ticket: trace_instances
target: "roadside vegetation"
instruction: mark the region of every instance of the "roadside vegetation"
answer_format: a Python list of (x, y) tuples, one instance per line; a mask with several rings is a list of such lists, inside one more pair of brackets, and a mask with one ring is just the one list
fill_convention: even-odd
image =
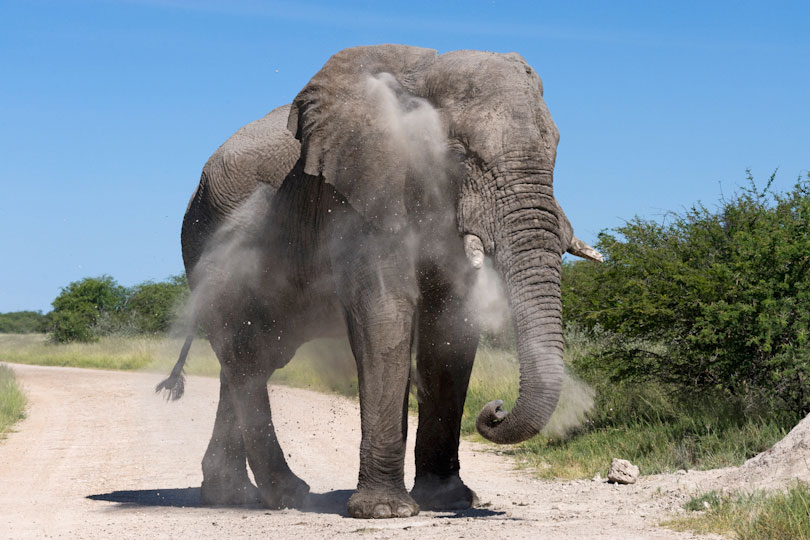
[[(661, 222), (634, 218), (621, 227), (601, 233), (597, 247), (606, 257), (602, 264), (585, 261), (564, 263), (562, 283), (566, 349), (566, 378), (559, 406), (546, 430), (536, 438), (506, 450), (544, 477), (581, 478), (605, 473), (612, 457), (626, 458), (640, 467), (642, 474), (737, 465), (779, 441), (810, 409), (810, 179), (800, 179), (788, 193), (770, 193), (770, 180), (760, 189), (749, 174), (749, 185), (711, 208), (698, 204), (680, 213), (669, 213)], [(49, 321), (50, 335), (0, 335), (0, 359), (13, 362), (113, 369), (149, 369), (168, 374), (182, 345), (181, 339), (164, 337), (179, 315), (176, 307), (188, 293), (184, 277), (176, 277), (163, 284), (147, 283), (127, 290), (105, 275), (69, 284), (54, 302), (54, 311), (44, 316)], [(462, 432), (473, 437), (475, 418), (483, 405), (493, 399), (504, 399), (507, 410), (517, 396), (518, 368), (511, 340), (491, 333), (482, 338), (467, 396)], [(319, 340), (303, 346), (290, 364), (273, 375), (273, 382), (356, 396), (355, 366), (346, 341)], [(196, 340), (187, 364), (188, 374), (217, 375), (219, 364), (203, 339)], [(411, 409), (418, 406), (412, 391)]]
[[(45, 334), (0, 334), (0, 360), (12, 363), (115, 370), (149, 371), (168, 376), (177, 359), (185, 338), (143, 335), (106, 336), (89, 343), (76, 342), (65, 344), (55, 344)], [(289, 365), (273, 374), (272, 382), (349, 396), (357, 396), (357, 380), (353, 357), (346, 341), (333, 339), (320, 339), (303, 345)], [(213, 351), (205, 339), (197, 339), (193, 342), (184, 371), (190, 375), (219, 376), (219, 363)]]
[(0, 365), (0, 439), (6, 433), (15, 422), (24, 418), (26, 402), (25, 396), (19, 386), (12, 370), (8, 367), (4, 365)]
[[(603, 339), (569, 326), (566, 330), (566, 378), (559, 405), (548, 425), (539, 436), (507, 450), (525, 466), (534, 470), (543, 478), (590, 478), (598, 473), (605, 478), (611, 458), (616, 457), (629, 460), (640, 468), (643, 475), (687, 469), (708, 469), (740, 464), (779, 441), (799, 420), (790, 415), (778, 414), (743, 397), (735, 397), (716, 392), (703, 393), (698, 397), (675, 385), (650, 380), (636, 381), (612, 381), (599, 372), (584, 372), (590, 376), (577, 375), (577, 368), (592, 355), (604, 350)], [(517, 396), (518, 367), (516, 357), (507, 351), (479, 349), (468, 394), (462, 430), (464, 434), (473, 435), (476, 415), (484, 404), (494, 398), (504, 398), (506, 408), (510, 408)]]
[(660, 222), (635, 218), (623, 226), (600, 234), (598, 247), (606, 257), (605, 265), (583, 262), (566, 265), (563, 283), (564, 319), (600, 337), (603, 347), (581, 359), (576, 366), (586, 377), (596, 374), (615, 382), (654, 382), (692, 393), (711, 394), (745, 400), (768, 413), (802, 416), (810, 413), (810, 193), (810, 179), (798, 182), (790, 192), (779, 194), (768, 191), (773, 177), (760, 190), (749, 174), (749, 186), (713, 210), (699, 204), (682, 213), (671, 213)]
[(715, 491), (711, 491), (692, 498), (684, 507), (689, 513), (666, 523), (667, 527), (677, 530), (687, 530), (705, 534), (710, 533), (731, 535), (740, 540), (810, 540), (810, 486), (803, 483), (796, 483), (783, 493), (769, 493), (761, 491), (744, 494), (722, 494)]
[(0, 334), (7, 333), (23, 334), (26, 333), (43, 333), (48, 331), (48, 322), (47, 317), (38, 311), (17, 311), (19, 312), (0, 313)]
[(145, 282), (130, 288), (122, 287), (110, 276), (87, 278), (71, 283), (63, 289), (52, 303), (54, 309), (46, 315), (51, 340), (58, 343), (84, 343), (96, 341), (105, 336), (146, 335), (165, 335), (175, 323), (181, 324), (182, 313), (179, 308), (190, 294), (185, 274), (171, 277), (165, 282)]

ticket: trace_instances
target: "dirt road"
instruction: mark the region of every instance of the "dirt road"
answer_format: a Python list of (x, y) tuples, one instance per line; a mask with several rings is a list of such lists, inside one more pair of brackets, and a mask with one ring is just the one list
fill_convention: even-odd
[[(296, 389), (271, 386), (271, 400), (279, 437), (294, 471), (311, 485), (312, 494), (303, 510), (268, 511), (260, 508), (212, 508), (199, 505), (199, 488), (202, 478), (199, 464), (211, 432), (218, 394), (218, 380), (190, 376), (183, 400), (167, 404), (152, 392), (161, 375), (12, 365), (29, 398), (28, 416), (0, 444), (0, 538), (295, 538), (605, 538), (696, 538), (655, 526), (679, 507), (686, 491), (696, 489), (692, 475), (646, 477), (634, 486), (617, 486), (595, 481), (551, 482), (533, 479), (529, 473), (516, 470), (510, 458), (494, 454), (489, 447), (462, 443), (462, 477), (479, 495), (484, 507), (464, 512), (424, 512), (407, 520), (355, 520), (346, 516), (345, 506), (357, 479), (360, 412), (355, 401)], [(413, 479), (412, 429), (405, 478)]]

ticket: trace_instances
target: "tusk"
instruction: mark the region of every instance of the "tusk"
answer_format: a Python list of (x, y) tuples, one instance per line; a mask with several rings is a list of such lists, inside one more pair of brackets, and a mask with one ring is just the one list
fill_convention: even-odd
[(602, 254), (590, 246), (572, 235), (571, 243), (567, 251), (568, 253), (582, 258), (599, 262), (605, 262)]
[(464, 234), (464, 245), (465, 253), (473, 268), (478, 269), (482, 268), (484, 261), (484, 254), (482, 241), (478, 236), (471, 234)]

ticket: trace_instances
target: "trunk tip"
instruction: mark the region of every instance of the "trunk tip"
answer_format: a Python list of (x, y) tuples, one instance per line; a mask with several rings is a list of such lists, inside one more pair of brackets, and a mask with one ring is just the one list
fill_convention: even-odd
[(479, 433), (486, 438), (494, 442), (498, 442), (493, 439), (493, 429), (504, 420), (509, 413), (502, 409), (503, 404), (503, 400), (494, 400), (487, 403), (482, 409), (476, 419), (476, 428)]

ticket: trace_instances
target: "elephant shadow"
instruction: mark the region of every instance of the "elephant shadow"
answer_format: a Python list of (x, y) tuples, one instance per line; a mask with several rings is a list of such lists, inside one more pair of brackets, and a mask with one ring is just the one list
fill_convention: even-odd
[[(190, 487), (186, 488), (149, 489), (137, 490), (122, 490), (99, 494), (88, 495), (86, 499), (118, 503), (119, 507), (131, 507), (135, 506), (152, 507), (205, 508), (213, 505), (204, 504), (201, 500), (199, 487)], [(346, 506), (350, 496), (355, 491), (348, 490), (336, 490), (324, 493), (310, 493), (298, 510), (305, 512), (332, 514), (347, 516)], [(234, 507), (244, 509), (267, 510), (263, 506), (257, 504)]]
[[(129, 490), (122, 490), (99, 494), (88, 495), (86, 499), (117, 503), (119, 508), (146, 507), (204, 508), (212, 506), (202, 503), (199, 487)], [(347, 506), (348, 500), (355, 490), (335, 490), (324, 493), (310, 493), (297, 510), (308, 513), (331, 514), (348, 517)], [(505, 512), (492, 510), (484, 508), (473, 508), (464, 510), (437, 513), (436, 517), (444, 518), (481, 517), (503, 516)], [(267, 511), (265, 507), (258, 504), (232, 507), (247, 510)]]

